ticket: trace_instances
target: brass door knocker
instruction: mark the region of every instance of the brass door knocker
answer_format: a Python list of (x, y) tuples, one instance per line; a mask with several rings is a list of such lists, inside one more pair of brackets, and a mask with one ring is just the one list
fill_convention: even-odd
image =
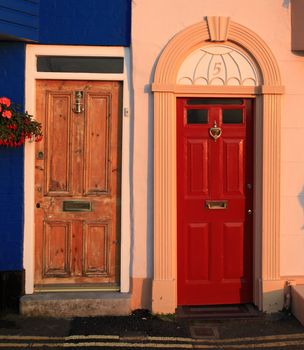
[(216, 143), (216, 140), (220, 137), (222, 133), (222, 129), (219, 127), (217, 127), (217, 124), (215, 120), (214, 122), (214, 126), (209, 129), (209, 133), (210, 135), (214, 140)]
[(83, 91), (75, 91), (75, 106), (73, 110), (74, 112), (78, 114), (84, 112), (83, 99)]

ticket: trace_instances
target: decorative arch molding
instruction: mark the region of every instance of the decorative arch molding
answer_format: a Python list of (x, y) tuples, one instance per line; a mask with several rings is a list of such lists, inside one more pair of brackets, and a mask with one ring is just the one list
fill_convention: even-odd
[[(176, 35), (168, 44), (164, 50), (157, 64), (154, 79), (154, 84), (175, 84), (179, 67), (186, 57), (195, 49), (210, 43), (210, 36), (207, 21), (205, 21), (191, 26)], [(256, 60), (257, 64), (260, 67), (263, 80), (262, 84), (270, 87), (281, 87), (281, 78), (279, 69), (274, 55), (266, 44), (257, 34), (245, 27), (230, 20), (227, 35), (227, 42), (234, 43), (246, 51)], [(281, 88), (278, 92), (282, 93)]]
[[(254, 301), (263, 311), (276, 311), (281, 308), (283, 300), (282, 284), (279, 267), (280, 260), (279, 243), (280, 219), (280, 130), (281, 96), (284, 90), (281, 84), (281, 76), (275, 57), (264, 41), (254, 32), (228, 18), (213, 16), (200, 23), (192, 25), (179, 33), (168, 43), (161, 55), (157, 64), (152, 89), (154, 93), (154, 273), (152, 297), (152, 308), (155, 313), (173, 313), (177, 305), (177, 273), (176, 269), (177, 261), (176, 236), (177, 229), (176, 218), (176, 117), (176, 96), (222, 97), (234, 96), (255, 98), (255, 172), (256, 183), (254, 227)], [(179, 69), (188, 56), (196, 50), (205, 46), (214, 43), (236, 48), (253, 60), (258, 68), (260, 75), (257, 86), (224, 86), (182, 85), (177, 81)]]

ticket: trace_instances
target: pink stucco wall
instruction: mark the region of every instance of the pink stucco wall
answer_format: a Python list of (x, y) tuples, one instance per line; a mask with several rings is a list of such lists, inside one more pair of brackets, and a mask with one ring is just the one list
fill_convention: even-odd
[(281, 276), (304, 276), (304, 151), (304, 123), (303, 110), (301, 102), (304, 98), (304, 56), (300, 53), (296, 54), (291, 51), (291, 38), (290, 1), (286, 0), (165, 0), (134, 0), (132, 16), (132, 41), (134, 104), (134, 137), (133, 180), (135, 185), (133, 189), (134, 207), (134, 247), (132, 265), (132, 275), (136, 278), (152, 277), (152, 265), (153, 253), (152, 248), (153, 196), (153, 95), (150, 89), (156, 61), (167, 43), (176, 33), (191, 25), (203, 20), (205, 16), (230, 16), (233, 21), (245, 26), (253, 31), (263, 39), (273, 52), (278, 62), (285, 91), (283, 98), (281, 130), (282, 134), (281, 155), (281, 258)]

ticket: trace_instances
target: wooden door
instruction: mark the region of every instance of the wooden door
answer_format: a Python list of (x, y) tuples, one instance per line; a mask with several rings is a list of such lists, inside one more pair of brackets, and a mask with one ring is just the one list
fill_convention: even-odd
[(35, 288), (80, 287), (86, 284), (116, 288), (119, 286), (120, 199), (121, 165), (121, 141), (120, 86), (118, 82), (39, 80), (37, 84), (37, 119), (42, 121), (44, 140), (36, 145), (35, 156), (35, 200), (36, 204), (35, 223)]
[(198, 305), (243, 303), (252, 301), (252, 214), (253, 202), (252, 147), (253, 138), (252, 115), (252, 101), (248, 99), (204, 99), (182, 98), (177, 100), (177, 187), (178, 247), (178, 305)]

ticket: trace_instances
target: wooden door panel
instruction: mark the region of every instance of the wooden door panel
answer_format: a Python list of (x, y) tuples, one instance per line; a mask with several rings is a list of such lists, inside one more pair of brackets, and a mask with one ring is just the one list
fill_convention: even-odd
[[(36, 212), (35, 217), (35, 286), (40, 290), (56, 285), (73, 288), (73, 285), (92, 284), (101, 288), (107, 284), (119, 288), (119, 259), (120, 221), (121, 127), (121, 117), (119, 99), (121, 88), (119, 82), (37, 80), (37, 115), (43, 126), (44, 137), (41, 143), (36, 144), (35, 189)], [(77, 113), (76, 102), (81, 105)]]
[[(211, 291), (213, 286), (213, 285), (217, 285), (221, 283), (223, 279), (223, 268), (224, 270), (223, 261), (223, 225), (221, 221), (217, 217), (217, 220), (212, 220), (210, 226), (211, 232), (210, 247), (209, 245), (210, 253), (210, 277), (208, 281), (208, 285)], [(214, 290), (213, 293), (217, 293)]]
[(70, 105), (71, 107), (71, 93), (68, 92), (64, 94), (61, 92), (47, 92), (47, 107), (46, 120), (45, 122), (47, 126), (45, 140), (47, 144), (46, 153), (45, 155), (47, 167), (46, 178), (47, 183), (46, 188), (48, 193), (53, 195), (58, 194), (67, 194), (71, 192), (70, 175), (70, 165), (71, 151), (70, 146), (69, 133), (71, 122)]
[(223, 177), (224, 181), (224, 196), (231, 195), (244, 195), (244, 150), (243, 148), (244, 144), (243, 140), (237, 139), (223, 139), (224, 157), (224, 172), (225, 172)]
[(46, 221), (44, 224), (43, 255), (44, 256), (43, 265), (43, 271), (44, 277), (52, 277), (57, 276), (66, 277), (70, 276), (70, 254), (71, 246), (70, 248), (71, 238), (71, 226), (69, 222), (58, 222)]
[(208, 146), (208, 140), (204, 139), (187, 139), (187, 144), (188, 154), (187, 158), (188, 162), (187, 167), (187, 175), (188, 191), (187, 193), (189, 196), (194, 195), (208, 195), (209, 190), (208, 183), (209, 185), (208, 176), (208, 163), (209, 159), (208, 155), (209, 151)]
[[(237, 279), (244, 277), (244, 230), (243, 223), (225, 223), (223, 231), (224, 239), (223, 245), (224, 247), (224, 255), (223, 262), (224, 270), (223, 279)], [(230, 253), (233, 252), (233, 254)]]
[[(69, 219), (72, 223), (72, 227), (71, 260), (71, 279), (65, 279), (66, 282), (73, 282), (75, 278), (80, 279), (83, 277), (83, 249), (82, 251), (83, 243), (83, 223), (79, 217), (77, 221), (71, 214)], [(56, 278), (53, 281), (49, 280), (44, 283), (52, 283), (56, 282)], [(62, 215), (63, 219), (67, 218)]]
[[(188, 98), (178, 98), (177, 103), (177, 214), (178, 235), (177, 239), (178, 251), (178, 305), (185, 305), (243, 303), (252, 301), (252, 218), (247, 212), (252, 206), (253, 199), (252, 186), (246, 186), (252, 183), (252, 105), (250, 100), (243, 100), (242, 106), (211, 104), (187, 103)], [(210, 129), (216, 127), (221, 127), (222, 135), (215, 141), (209, 133)], [(188, 117), (199, 115), (201, 109), (207, 117), (203, 121), (199, 118), (197, 124), (194, 117)]]
[[(102, 192), (107, 193), (109, 190), (109, 184), (111, 181), (109, 172), (110, 160), (109, 138), (110, 134), (110, 120), (109, 116), (111, 111), (109, 110), (110, 104), (110, 95), (106, 95), (103, 93), (99, 93), (88, 93), (87, 100), (88, 108), (86, 118), (86, 154), (84, 172), (85, 170), (85, 194), (90, 194), (98, 192)], [(94, 116), (98, 115), (97, 121)]]
[(86, 257), (84, 261), (84, 274), (88, 276), (98, 276), (103, 275), (110, 276), (110, 271), (109, 271), (111, 264), (109, 261), (109, 243), (110, 245), (109, 237), (111, 230), (110, 223), (100, 223), (97, 222), (93, 223), (85, 223), (84, 232), (84, 256)]
[(188, 225), (188, 229), (187, 240), (184, 245), (187, 252), (191, 252), (192, 253), (187, 255), (186, 263), (184, 268), (185, 270), (185, 278), (188, 284), (198, 281), (207, 281), (209, 278), (209, 248), (210, 240), (209, 236), (210, 232), (208, 223), (193, 223)]

